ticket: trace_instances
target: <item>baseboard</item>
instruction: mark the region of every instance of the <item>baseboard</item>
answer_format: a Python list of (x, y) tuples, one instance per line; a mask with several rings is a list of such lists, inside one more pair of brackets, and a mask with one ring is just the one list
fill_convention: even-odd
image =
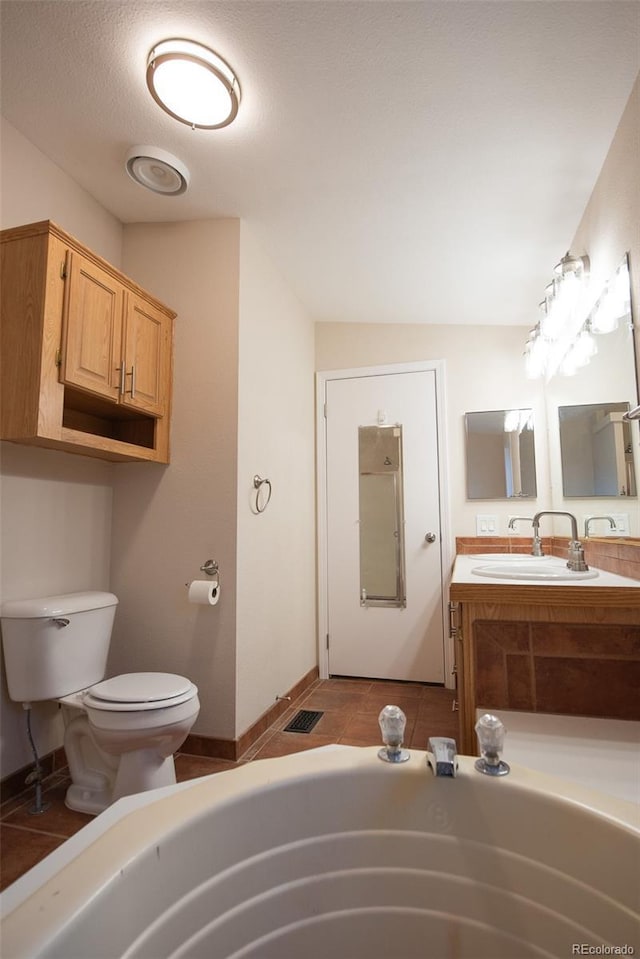
[(318, 679), (319, 671), (317, 665), (306, 674), (286, 693), (286, 697), (276, 702), (236, 740), (221, 739), (194, 734), (188, 736), (180, 751), (188, 754), (236, 761), (247, 751), (274, 722), (290, 708), (291, 704), (304, 693), (306, 689)]
[[(34, 768), (34, 762), (19, 769), (0, 780), (0, 804), (16, 797), (32, 787), (26, 785), (25, 780)], [(62, 746), (43, 756), (39, 757), (43, 778), (61, 770), (67, 766), (67, 757)]]
[[(260, 737), (318, 678), (319, 672), (317, 665), (307, 673), (285, 694), (286, 698), (276, 702), (236, 740), (221, 739), (194, 734), (188, 736), (180, 751), (188, 754), (237, 761)], [(0, 779), (0, 802), (2, 803), (19, 795), (28, 789), (25, 780), (34, 767), (32, 763)], [(44, 777), (67, 767), (67, 759), (63, 746), (39, 758)]]

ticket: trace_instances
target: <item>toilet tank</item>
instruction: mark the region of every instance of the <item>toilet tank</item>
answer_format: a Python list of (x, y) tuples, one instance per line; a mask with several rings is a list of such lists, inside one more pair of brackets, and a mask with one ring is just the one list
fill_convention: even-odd
[(104, 678), (113, 624), (118, 598), (110, 592), (88, 591), (6, 602), (0, 609), (2, 639), (8, 688), (11, 699), (20, 702), (55, 699), (96, 683)]

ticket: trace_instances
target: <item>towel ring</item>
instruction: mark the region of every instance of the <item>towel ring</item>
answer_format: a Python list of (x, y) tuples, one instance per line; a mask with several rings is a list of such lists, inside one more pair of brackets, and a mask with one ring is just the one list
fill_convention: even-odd
[[(253, 483), (255, 491), (255, 513), (263, 513), (269, 503), (271, 497), (272, 489), (270, 481), (268, 478), (262, 478), (256, 474), (253, 479)], [(260, 498), (260, 489), (265, 483), (268, 488), (268, 492), (265, 501), (261, 507), (259, 502)]]

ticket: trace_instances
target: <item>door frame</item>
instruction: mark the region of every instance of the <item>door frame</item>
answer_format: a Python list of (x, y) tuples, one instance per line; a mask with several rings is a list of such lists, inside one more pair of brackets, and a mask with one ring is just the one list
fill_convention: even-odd
[(328, 636), (327, 535), (327, 448), (325, 407), (328, 381), (403, 373), (433, 371), (435, 375), (436, 429), (438, 448), (438, 470), (442, 574), (442, 612), (444, 628), (444, 671), (446, 688), (455, 688), (453, 640), (449, 634), (448, 587), (454, 554), (451, 532), (448, 474), (448, 458), (446, 420), (445, 359), (316, 372), (316, 420), (317, 524), (318, 657), (320, 678), (325, 679), (329, 676)]

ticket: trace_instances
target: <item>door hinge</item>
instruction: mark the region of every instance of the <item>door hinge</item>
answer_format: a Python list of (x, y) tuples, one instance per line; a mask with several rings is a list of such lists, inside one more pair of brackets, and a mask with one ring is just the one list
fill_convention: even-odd
[(325, 419), (326, 421), (327, 417), (327, 404), (326, 401), (323, 405), (323, 416)]
[(67, 263), (66, 258), (61, 265), (60, 272), (60, 276), (62, 279), (66, 279), (68, 274), (67, 271)]
[(326, 637), (326, 648), (328, 651), (329, 647), (329, 635), (327, 632)]
[(57, 367), (61, 367), (62, 363), (62, 358), (61, 349), (57, 349), (56, 351), (55, 358), (55, 366)]

